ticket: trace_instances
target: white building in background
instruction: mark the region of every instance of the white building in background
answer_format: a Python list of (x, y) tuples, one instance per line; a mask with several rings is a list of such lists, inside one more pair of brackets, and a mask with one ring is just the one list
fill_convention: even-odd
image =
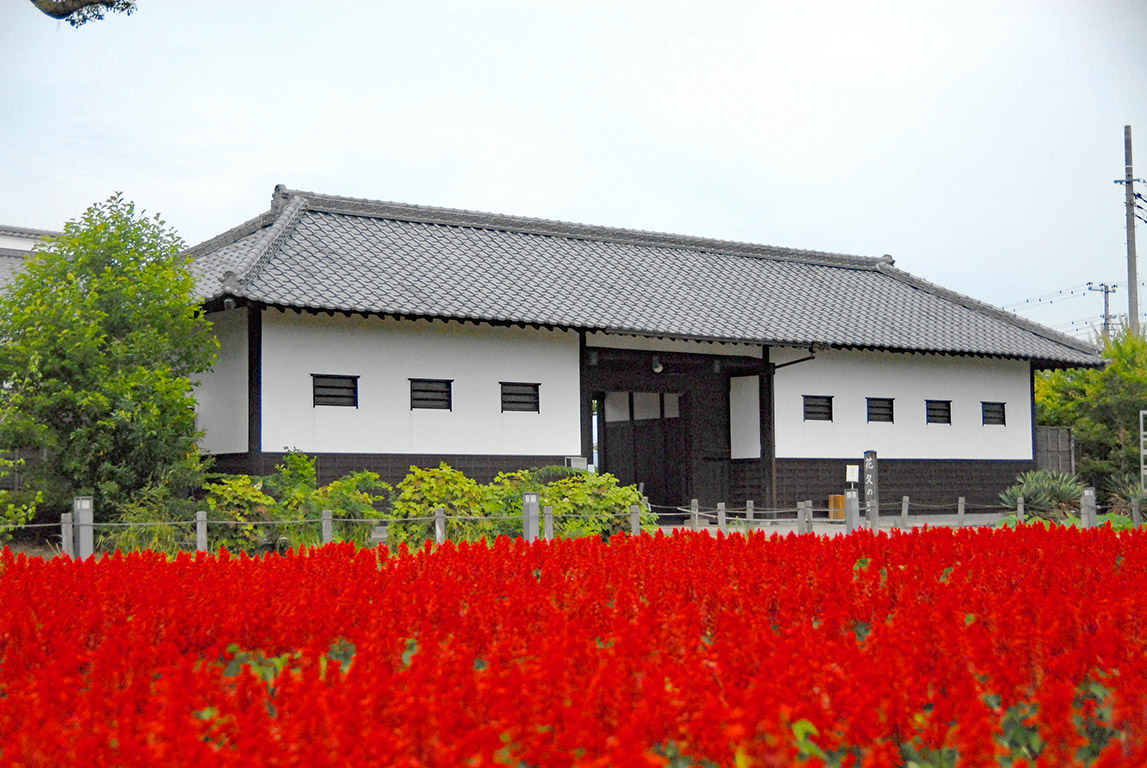
[(654, 504), (745, 500), (784, 505), (809, 497), (823, 504), (843, 486), (844, 468), (870, 449), (879, 452), (883, 493), (949, 502), (957, 494), (985, 504), (1019, 472), (1033, 467), (1033, 373), (1041, 368), (1103, 365), (1098, 350), (1077, 340), (923, 281), (893, 267), (893, 261), (472, 212), (318, 195), (276, 187), (271, 210), (193, 249), (199, 288), (222, 343), (219, 361), (198, 387), (203, 446), (223, 469), (263, 474), (289, 448), (317, 455), (322, 479), (365, 468), (397, 480), (413, 464), (449, 463), (481, 479), (503, 470), (580, 460), (643, 486)]

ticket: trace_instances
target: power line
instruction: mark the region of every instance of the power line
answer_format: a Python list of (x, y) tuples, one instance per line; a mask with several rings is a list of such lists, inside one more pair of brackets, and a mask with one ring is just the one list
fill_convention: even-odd
[(1003, 309), (1012, 309), (1026, 305), (1041, 304), (1049, 304), (1072, 297), (1082, 296), (1087, 294), (1090, 283), (1086, 283), (1057, 291), (1008, 304), (1001, 307)]

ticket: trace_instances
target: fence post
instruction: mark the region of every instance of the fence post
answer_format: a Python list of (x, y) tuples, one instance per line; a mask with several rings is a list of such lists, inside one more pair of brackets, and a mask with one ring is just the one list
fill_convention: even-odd
[(443, 544), (446, 540), (446, 521), (444, 508), (440, 507), (434, 509), (434, 519), (435, 539), (437, 544)]
[(1141, 525), (1142, 520), (1141, 518), (1140, 499), (1134, 496), (1131, 500), (1132, 519), (1133, 525), (1137, 526)]
[(695, 530), (698, 530), (700, 526), (699, 509), (699, 500), (695, 498), (691, 500), (690, 510), (691, 508), (690, 517), (690, 527)]
[(523, 538), (527, 541), (533, 541), (537, 539), (539, 535), (539, 494), (536, 492), (524, 492), (522, 496), (523, 532)]
[(553, 505), (546, 505), (543, 510), (544, 514), (544, 536), (546, 540), (552, 540), (554, 537)]
[(724, 502), (719, 502), (717, 506), (718, 528), (721, 533), (727, 533), (727, 519), (726, 506)]
[(746, 501), (746, 519), (747, 523), (751, 524), (754, 520), (754, 501), (750, 499)]
[(1096, 502), (1096, 492), (1094, 487), (1088, 487), (1083, 490), (1081, 501), (1081, 520), (1084, 528), (1090, 528), (1095, 527), (1097, 523)]
[(859, 516), (859, 497), (857, 489), (849, 489), (845, 491), (845, 519), (846, 533), (851, 533), (855, 530)]
[(207, 512), (199, 509), (196, 513), (196, 549), (200, 552), (204, 552), (208, 551), (207, 521)]
[(1025, 517), (1025, 506), (1024, 498), (1020, 495), (1017, 499), (1017, 523), (1024, 523)]
[(957, 527), (961, 528), (965, 526), (966, 508), (965, 497), (958, 497), (957, 514)]
[(639, 536), (641, 533), (640, 506), (635, 504), (630, 506), (630, 531), (632, 535)]
[(76, 554), (81, 560), (94, 555), (94, 511), (93, 496), (79, 496), (73, 498), (73, 518), (76, 529)]
[(906, 529), (910, 526), (908, 524), (910, 501), (910, 497), (906, 495), (902, 497), (901, 505), (900, 526), (901, 529)]
[(333, 540), (333, 517), (332, 510), (326, 509), (321, 511), (321, 540), (323, 544), (330, 544)]
[(62, 550), (63, 554), (74, 558), (75, 554), (75, 543), (73, 521), (73, 517), (72, 513), (63, 513), (61, 516), (61, 528)]
[(813, 505), (812, 500), (806, 500), (804, 503), (804, 511), (803, 518), (802, 533), (812, 534), (813, 530)]

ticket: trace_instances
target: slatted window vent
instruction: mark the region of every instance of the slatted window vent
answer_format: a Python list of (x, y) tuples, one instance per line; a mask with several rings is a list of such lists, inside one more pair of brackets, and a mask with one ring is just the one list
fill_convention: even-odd
[(892, 398), (867, 398), (867, 422), (885, 422), (890, 423), (894, 422), (894, 407)]
[(1001, 402), (982, 402), (982, 421), (983, 425), (1006, 425), (1006, 418), (1005, 403)]
[(358, 394), (357, 390), (358, 376), (312, 374), (313, 392), (313, 406), (329, 406), (358, 407)]
[(540, 412), (539, 383), (501, 382), (501, 411), (506, 412), (510, 411), (519, 412)]
[(926, 422), (932, 424), (951, 424), (951, 400), (926, 400)]
[(804, 421), (832, 421), (833, 417), (832, 396), (813, 396), (803, 395), (804, 411)]
[(411, 409), (423, 409), (452, 410), (452, 380), (410, 379), (411, 391)]

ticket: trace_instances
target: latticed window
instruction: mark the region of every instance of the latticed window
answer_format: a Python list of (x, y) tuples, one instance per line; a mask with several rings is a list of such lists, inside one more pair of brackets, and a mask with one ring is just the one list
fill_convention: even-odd
[(985, 425), (1006, 425), (1006, 420), (1005, 403), (1001, 402), (982, 402), (982, 423)]
[(333, 406), (358, 407), (358, 395), (357, 390), (358, 376), (317, 374), (312, 374), (313, 394), (313, 406)]
[(508, 411), (527, 412), (540, 412), (539, 383), (501, 382), (501, 409), (504, 413)]
[(894, 407), (892, 398), (870, 398), (867, 398), (867, 418), (868, 422), (886, 422), (890, 423), (894, 421)]
[(411, 391), (411, 409), (427, 409), (452, 410), (452, 380), (418, 379), (410, 379)]
[(951, 400), (926, 400), (926, 419), (927, 423), (942, 424), (951, 424)]
[(804, 411), (804, 420), (809, 421), (833, 421), (833, 400), (832, 396), (817, 396), (803, 395)]

